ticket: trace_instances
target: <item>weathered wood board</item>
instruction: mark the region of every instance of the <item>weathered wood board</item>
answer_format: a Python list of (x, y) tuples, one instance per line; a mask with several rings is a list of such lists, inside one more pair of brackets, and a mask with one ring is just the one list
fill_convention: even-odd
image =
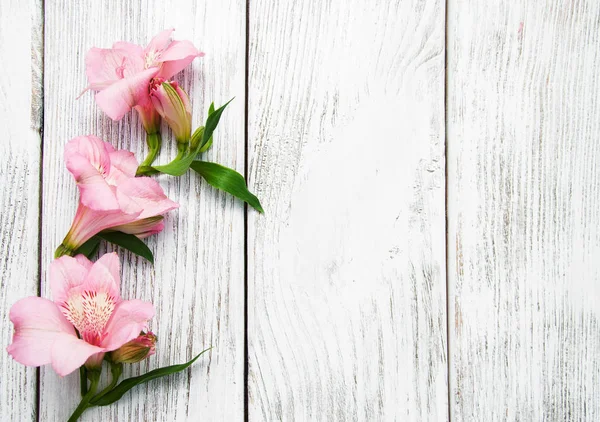
[(7, 0), (2, 2), (0, 10), (0, 126), (3, 132), (0, 144), (0, 263), (0, 329), (3, 347), (0, 356), (0, 408), (3, 419), (18, 421), (32, 420), (36, 417), (37, 395), (37, 369), (25, 368), (16, 362), (6, 353), (5, 348), (12, 340), (13, 327), (9, 320), (10, 306), (21, 298), (38, 294), (39, 282), (39, 256), (38, 241), (40, 222), (40, 172), (42, 108), (42, 7), (39, 1), (27, 1)]
[[(165, 231), (147, 242), (157, 258), (155, 266), (121, 251), (123, 297), (154, 301), (157, 312), (150, 326), (159, 337), (157, 354), (143, 364), (127, 369), (126, 375), (185, 361), (210, 345), (215, 347), (192, 368), (181, 374), (142, 386), (116, 405), (88, 411), (84, 420), (139, 420), (148, 421), (193, 420), (201, 415), (204, 420), (239, 420), (243, 418), (244, 322), (244, 233), (243, 204), (216, 191), (192, 173), (179, 178), (160, 177), (159, 181), (170, 198), (180, 203), (180, 208), (167, 216)], [(146, 150), (144, 133), (138, 118), (132, 113), (119, 122), (113, 122), (96, 107), (92, 92), (75, 99), (86, 85), (84, 60), (87, 50), (93, 46), (110, 47), (113, 42), (124, 40), (146, 45), (154, 35), (165, 28), (175, 27), (175, 39), (190, 39), (207, 55), (177, 77), (194, 104), (194, 124), (203, 124), (211, 99), (221, 104), (237, 96), (224, 115), (215, 136), (214, 147), (205, 157), (244, 172), (245, 4), (237, 0), (201, 2), (185, 1), (72, 2), (56, 1), (46, 3), (45, 18), (45, 104), (42, 263), (44, 277), (55, 248), (67, 231), (73, 217), (78, 197), (73, 179), (64, 167), (63, 147), (70, 138), (84, 134), (95, 134), (119, 147), (133, 150), (141, 162)], [(40, 420), (65, 420), (77, 404), (77, 396), (64, 393), (77, 390), (78, 378), (76, 374), (60, 379), (49, 367), (41, 370)], [(166, 163), (174, 154), (174, 138), (165, 138), (161, 161)], [(49, 294), (47, 280), (43, 278), (43, 294)]]
[(591, 421), (600, 419), (600, 335), (599, 331), (600, 255), (600, 78), (600, 4), (596, 1), (508, 1), (490, 2), (450, 0), (448, 7), (448, 253), (450, 342), (451, 420), (506, 420)]
[(265, 216), (248, 215), (248, 274), (249, 420), (447, 420), (445, 229), (444, 100), (444, 1), (408, 1), (280, 2), (250, 0), (248, 117), (250, 181), (265, 204)]
[[(167, 217), (166, 231), (148, 241), (157, 258), (155, 266), (122, 251), (123, 296), (154, 301), (158, 311), (150, 327), (160, 336), (157, 355), (126, 370), (126, 375), (184, 361), (211, 344), (215, 348), (189, 371), (139, 388), (116, 405), (87, 412), (82, 420), (251, 420), (600, 420), (600, 345), (598, 300), (600, 296), (600, 3), (594, 0), (497, 1), (456, 0), (326, 1), (210, 0), (77, 2), (0, 0), (0, 124), (6, 135), (0, 146), (0, 248), (2, 338), (7, 345), (13, 332), (7, 316), (11, 305), (24, 295), (49, 294), (46, 272), (54, 252), (72, 221), (78, 196), (74, 182), (64, 166), (63, 147), (70, 138), (92, 133), (143, 158), (146, 149), (139, 119), (133, 114), (113, 123), (96, 107), (91, 92), (75, 100), (86, 84), (83, 59), (90, 46), (107, 47), (119, 39), (145, 44), (161, 29), (175, 27), (175, 39), (190, 39), (207, 54), (176, 78), (191, 96), (196, 126), (204, 120), (209, 103), (221, 104), (236, 96), (223, 117), (207, 159), (246, 172), (267, 213), (245, 212), (242, 203), (207, 186), (196, 175), (159, 179), (168, 196), (182, 205)], [(0, 357), (1, 415), (12, 420), (66, 420), (77, 403), (78, 375), (61, 379), (49, 368), (23, 368), (5, 353)], [(161, 162), (173, 153), (173, 139), (166, 137)]]

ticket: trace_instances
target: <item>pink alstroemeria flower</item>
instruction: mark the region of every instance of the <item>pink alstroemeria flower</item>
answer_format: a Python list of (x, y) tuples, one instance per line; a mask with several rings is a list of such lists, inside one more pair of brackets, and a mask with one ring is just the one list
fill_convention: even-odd
[(148, 129), (157, 123), (158, 119), (151, 105), (149, 90), (150, 83), (153, 78), (169, 79), (186, 67), (197, 57), (201, 57), (205, 54), (197, 50), (190, 41), (171, 41), (171, 35), (174, 29), (169, 29), (161, 32), (153, 38), (146, 48), (127, 42), (116, 42), (111, 49), (92, 48), (86, 55), (86, 71), (89, 83), (88, 89), (99, 91), (95, 97), (98, 105), (112, 120), (119, 120), (134, 106), (140, 114), (148, 133), (153, 133)]
[(18, 362), (28, 366), (39, 366), (51, 363), (54, 370), (61, 376), (65, 376), (85, 364), (89, 368), (96, 368), (100, 366), (105, 353), (117, 350), (123, 345), (138, 337), (141, 331), (146, 329), (147, 321), (154, 316), (154, 308), (151, 303), (138, 300), (122, 300), (120, 296), (120, 268), (118, 256), (113, 252), (101, 257), (97, 262), (93, 263), (80, 254), (76, 258), (65, 256), (57, 259), (51, 263), (49, 271), (50, 285), (54, 301), (39, 297), (27, 297), (15, 303), (10, 310), (10, 319), (14, 326), (13, 340), (7, 351)]
[(119, 231), (143, 238), (161, 231), (164, 227), (163, 214), (178, 207), (177, 203), (167, 198), (159, 184), (149, 177), (134, 177), (139, 163), (131, 152), (123, 150), (115, 150), (112, 145), (94, 136), (84, 136), (75, 138), (68, 142), (65, 148), (65, 158), (66, 166), (76, 180), (80, 193), (80, 202), (70, 230), (57, 251), (57, 257), (66, 254), (70, 255), (92, 237), (103, 230)]

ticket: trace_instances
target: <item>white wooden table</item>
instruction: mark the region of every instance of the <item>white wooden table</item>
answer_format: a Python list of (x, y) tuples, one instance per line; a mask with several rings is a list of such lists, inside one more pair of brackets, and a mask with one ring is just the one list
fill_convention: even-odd
[[(0, 169), (1, 325), (3, 346), (10, 342), (9, 306), (25, 295), (48, 294), (47, 267), (75, 212), (77, 189), (61, 158), (65, 142), (77, 135), (94, 134), (143, 156), (145, 149), (140, 122), (133, 113), (117, 124), (101, 114), (90, 93), (75, 101), (85, 84), (84, 55), (91, 46), (107, 47), (119, 39), (145, 44), (157, 31), (173, 25), (177, 39), (190, 39), (207, 54), (178, 78), (193, 100), (195, 122), (200, 124), (212, 99), (219, 105), (236, 96), (224, 115), (207, 158), (244, 172), (267, 212), (261, 216), (192, 176), (159, 179), (168, 195), (182, 206), (167, 217), (166, 230), (148, 241), (158, 261), (155, 266), (122, 252), (124, 297), (154, 301), (158, 311), (150, 327), (159, 335), (158, 353), (144, 364), (127, 369), (127, 375), (186, 360), (210, 344), (216, 347), (187, 372), (140, 387), (115, 405), (86, 412), (85, 421), (314, 421), (496, 421), (599, 421), (600, 417), (600, 6), (599, 0), (114, 0), (108, 1), (0, 0)], [(3, 421), (65, 421), (78, 400), (78, 375), (61, 379), (49, 368), (26, 368), (0, 353), (0, 413)]]

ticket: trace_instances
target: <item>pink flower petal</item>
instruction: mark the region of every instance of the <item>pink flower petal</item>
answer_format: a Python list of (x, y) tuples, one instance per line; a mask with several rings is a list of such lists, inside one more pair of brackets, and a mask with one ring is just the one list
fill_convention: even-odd
[(142, 219), (164, 214), (169, 211), (178, 208), (179, 204), (167, 198), (163, 190), (155, 180), (148, 177), (138, 177), (127, 180), (118, 186), (118, 192), (132, 199), (143, 210), (137, 219)]
[(85, 59), (86, 65), (86, 72), (89, 83), (89, 89), (96, 90), (101, 90), (109, 86), (113, 83), (123, 78), (123, 74), (124, 66), (126, 61), (127, 53), (124, 51), (109, 49), (92, 48), (88, 52)]
[(113, 227), (112, 230), (119, 231), (125, 233), (134, 235), (141, 239), (148, 237), (154, 234), (160, 233), (164, 228), (164, 216), (156, 216), (154, 217), (150, 217), (130, 223), (123, 225)]
[(72, 156), (67, 163), (67, 167), (71, 173), (78, 175), (75, 177), (78, 187), (82, 203), (88, 207), (98, 210), (117, 210), (119, 206), (116, 196), (112, 188), (101, 174), (99, 174), (97, 169), (91, 165), (85, 157), (81, 156)]
[(91, 208), (101, 210), (109, 210), (118, 209), (118, 204), (117, 199), (112, 189), (106, 181), (104, 175), (110, 171), (110, 158), (105, 148), (105, 143), (94, 136), (83, 136), (72, 139), (65, 147), (65, 160), (66, 166), (70, 173), (74, 176), (81, 194), (81, 202), (85, 205)]
[(75, 256), (75, 258), (78, 262), (80, 264), (84, 266), (89, 271), (91, 268), (93, 264), (88, 258), (81, 254)]
[[(55, 260), (50, 264), (49, 271), (50, 287), (52, 292), (52, 296), (55, 302), (59, 303), (64, 302), (68, 299), (69, 291), (73, 288), (82, 285), (89, 271), (90, 267), (86, 264), (82, 264), (81, 260), (86, 259), (83, 255), (79, 255), (75, 258), (68, 256), (63, 256)], [(88, 260), (90, 264), (92, 263)]]
[(129, 214), (124, 213), (120, 210), (102, 211), (98, 211), (87, 207), (80, 203), (70, 230), (63, 243), (75, 249), (82, 245), (92, 237), (101, 231), (115, 226), (129, 223), (135, 221), (140, 214), (141, 210), (135, 213)]
[(138, 300), (121, 301), (116, 307), (114, 312), (105, 329), (107, 336), (100, 345), (107, 351), (116, 350), (124, 344), (140, 335), (140, 332), (146, 328), (147, 321), (155, 315), (154, 307), (151, 303)]
[(7, 351), (17, 362), (29, 366), (39, 366), (50, 363), (52, 359), (52, 349), (59, 336), (70, 336), (76, 338), (75, 330), (56, 305), (50, 300), (38, 297), (27, 297), (15, 303), (11, 308), (9, 317), (14, 326), (13, 340)]
[(159, 52), (167, 48), (170, 42), (172, 32), (174, 31), (174, 28), (170, 28), (162, 31), (153, 38), (148, 45), (145, 50), (146, 54), (155, 52)]
[(143, 61), (144, 53), (144, 49), (139, 45), (123, 41), (113, 43), (112, 49), (117, 50), (122, 50), (130, 56), (134, 57), (138, 57)]
[(113, 50), (119, 50), (127, 57), (127, 61), (123, 73), (123, 77), (127, 78), (131, 76), (144, 70), (145, 60), (144, 61), (145, 54), (143, 49), (141, 46), (127, 42), (117, 42), (113, 44)]
[(94, 263), (85, 280), (82, 286), (82, 289), (95, 292), (106, 292), (118, 302), (120, 299), (120, 291), (119, 287), (120, 283), (120, 263), (116, 252), (105, 254), (98, 260)]
[[(100, 173), (107, 172), (110, 170), (110, 160), (109, 151), (107, 151), (108, 144), (97, 137), (92, 135), (76, 137), (70, 140), (65, 147), (64, 155), (67, 166), (70, 159), (74, 156), (81, 156), (87, 159), (92, 166)], [(74, 174), (75, 178), (79, 175)]]
[(135, 174), (139, 165), (138, 162), (133, 153), (125, 150), (120, 150), (109, 153), (111, 164), (111, 168), (107, 178), (110, 184), (117, 185), (124, 180), (135, 177)]
[(96, 94), (96, 101), (99, 107), (113, 120), (120, 120), (133, 107), (139, 104), (144, 104), (150, 101), (148, 87), (151, 79), (157, 75), (159, 68), (151, 68), (114, 83), (108, 87)]
[(186, 41), (173, 41), (165, 51), (161, 54), (160, 61), (163, 61), (158, 77), (169, 79), (189, 65), (196, 57), (200, 57), (205, 54), (199, 51), (198, 51), (190, 41), (184, 40)]
[(67, 375), (77, 369), (84, 364), (89, 357), (104, 350), (103, 348), (92, 345), (78, 338), (74, 335), (70, 335), (61, 333), (56, 338), (51, 351), (51, 361), (53, 369), (61, 376)]

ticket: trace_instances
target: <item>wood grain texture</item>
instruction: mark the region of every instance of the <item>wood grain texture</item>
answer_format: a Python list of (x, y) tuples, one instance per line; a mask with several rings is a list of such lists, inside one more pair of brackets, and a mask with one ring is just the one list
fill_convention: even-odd
[(452, 419), (470, 421), (520, 420), (581, 421), (600, 420), (600, 336), (599, 332), (600, 258), (600, 74), (600, 3), (594, 0), (566, 1), (502, 1), (450, 0), (448, 27), (448, 189), (449, 252), (451, 399)]
[[(197, 420), (239, 420), (243, 417), (244, 275), (243, 241), (244, 237), (243, 205), (230, 197), (217, 192), (191, 173), (180, 178), (160, 177), (160, 181), (167, 195), (181, 204), (179, 210), (167, 215), (165, 231), (147, 242), (157, 258), (155, 267), (122, 251), (122, 296), (152, 301), (158, 309), (150, 327), (159, 337), (156, 355), (143, 364), (127, 367), (125, 376), (158, 367), (183, 362), (210, 345), (215, 347), (186, 372), (139, 387), (115, 405), (86, 412), (83, 421), (129, 420), (152, 421)], [(125, 40), (145, 45), (159, 30), (176, 27), (175, 38), (191, 40), (207, 54), (176, 78), (192, 98), (196, 126), (204, 122), (210, 101), (222, 104), (235, 95), (236, 99), (227, 109), (216, 132), (214, 146), (205, 157), (244, 172), (244, 151), (245, 4), (241, 1), (146, 1), (70, 2), (58, 1), (46, 2), (45, 116), (43, 210), (43, 294), (49, 295), (46, 273), (53, 251), (67, 231), (73, 217), (78, 197), (74, 181), (64, 167), (63, 150), (65, 143), (76, 135), (95, 134), (119, 147), (132, 150), (141, 161), (146, 151), (143, 130), (137, 116), (129, 114), (120, 122), (112, 122), (96, 107), (91, 92), (75, 100), (86, 84), (84, 58), (88, 49), (94, 46), (110, 47), (114, 41)], [(41, 420), (65, 420), (76, 406), (77, 374), (61, 379), (49, 368), (43, 368), (41, 376)], [(165, 136), (161, 162), (167, 162), (174, 154), (174, 139)]]
[(23, 297), (37, 295), (39, 286), (38, 244), (39, 230), (39, 181), (41, 150), (40, 128), (42, 119), (40, 105), (42, 101), (41, 77), (42, 57), (42, 38), (41, 3), (33, 0), (27, 1), (5, 0), (0, 9), (0, 74), (0, 125), (3, 131), (3, 139), (0, 143), (0, 212), (0, 308), (2, 348), (0, 355), (0, 407), (3, 419), (19, 421), (35, 420), (37, 399), (36, 391), (37, 377), (35, 368), (27, 368), (17, 363), (6, 353), (5, 348), (12, 341), (13, 327), (9, 320), (10, 306)]
[(248, 214), (248, 260), (249, 420), (447, 420), (445, 245), (444, 84), (444, 1), (373, 1), (364, 0), (279, 2), (252, 0), (250, 4), (249, 94), (248, 98), (250, 181), (265, 206), (265, 215)]

